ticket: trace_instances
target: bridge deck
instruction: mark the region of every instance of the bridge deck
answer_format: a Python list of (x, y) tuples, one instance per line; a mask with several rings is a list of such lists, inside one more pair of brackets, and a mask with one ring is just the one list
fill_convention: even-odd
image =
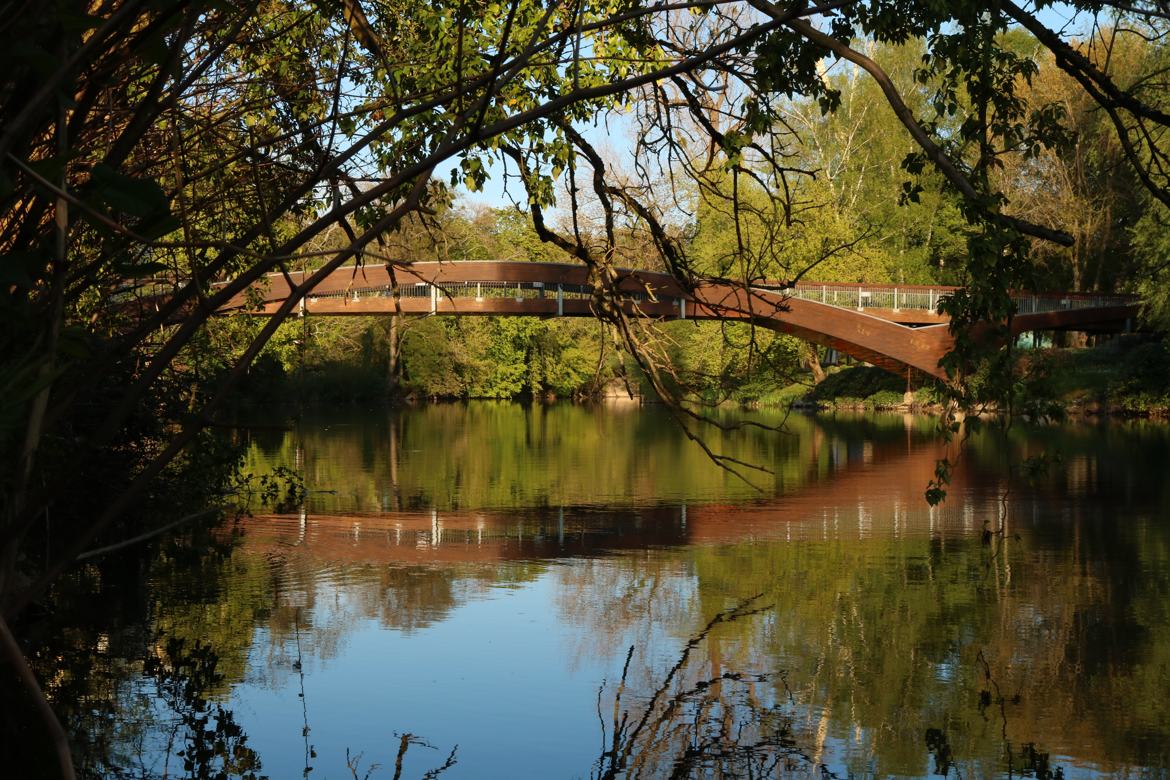
[[(732, 280), (705, 281), (686, 291), (674, 277), (663, 273), (622, 269), (615, 280), (628, 313), (658, 319), (707, 319), (742, 320), (825, 345), (904, 376), (908, 367), (943, 379), (938, 361), (953, 345), (946, 316), (938, 314), (938, 303), (954, 292), (955, 287), (801, 282), (793, 286), (761, 284), (746, 288)], [(298, 307), (302, 313), (330, 316), (407, 314), (436, 315), (594, 316), (594, 287), (586, 267), (577, 263), (477, 262), (419, 262), (403, 267), (370, 266), (341, 268), (323, 277)], [(1018, 313), (1012, 323), (1014, 333), (1045, 329), (1119, 330), (1138, 314), (1139, 300), (1132, 296), (1063, 293), (1047, 294), (1024, 293), (1016, 296)], [(263, 283), (233, 297), (220, 309), (262, 316), (277, 313), (293, 289), (313, 273), (270, 274)]]

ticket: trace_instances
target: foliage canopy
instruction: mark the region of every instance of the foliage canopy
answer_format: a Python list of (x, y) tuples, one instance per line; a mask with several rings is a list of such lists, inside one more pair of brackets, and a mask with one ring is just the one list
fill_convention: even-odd
[[(16, 615), (84, 551), (117, 530), (179, 465), (284, 319), (322, 276), (349, 262), (409, 263), (393, 238), (412, 224), (423, 231), (452, 200), (455, 184), (474, 190), (501, 169), (542, 241), (594, 270), (597, 315), (611, 324), (662, 393), (670, 392), (647, 347), (646, 325), (623, 317), (610, 286), (622, 236), (638, 236), (644, 264), (661, 266), (688, 284), (711, 272), (744, 281), (797, 278), (811, 261), (777, 251), (743, 240), (743, 225), (778, 226), (806, 244), (816, 204), (856, 196), (853, 218), (867, 219), (878, 191), (833, 177), (833, 159), (816, 154), (816, 135), (835, 132), (860, 110), (852, 79), (891, 109), (907, 153), (885, 178), (912, 204), (935, 199), (950, 233), (961, 226), (967, 246), (945, 250), (967, 288), (950, 309), (956, 328), (1011, 317), (1010, 291), (1034, 281), (1032, 240), (1068, 246), (1086, 235), (1054, 213), (1017, 211), (1013, 192), (1053, 186), (1040, 172), (1045, 153), (1077, 137), (1112, 138), (1105, 172), (1121, 166), (1150, 206), (1149, 231), (1163, 237), (1170, 200), (1170, 92), (1163, 76), (1170, 16), (1163, 2), (1066, 4), (1079, 15), (1067, 29), (1053, 29), (1048, 3), (829, 0), (820, 4), (730, 0), (536, 2), (532, 0), (321, 0), (309, 4), (275, 0), (103, 0), (85, 5), (49, 0), (19, 4), (0, 20), (0, 437), (3, 508), (0, 517), (0, 593), (5, 617)], [(243, 335), (210, 385), (193, 374), (214, 309), (270, 272), (313, 269), (273, 318)], [(716, 267), (696, 259), (687, 240), (695, 212), (719, 203), (737, 242)], [(622, 114), (638, 129), (630, 160), (615, 166), (590, 143), (589, 125)], [(1041, 60), (1051, 60), (1078, 93), (1076, 106), (1053, 99), (1037, 81)], [(1153, 278), (1165, 279), (1164, 241), (1136, 228), (1135, 240)], [(891, 78), (884, 60), (916, 58), (910, 77)], [(40, 545), (50, 507), (60, 544)], [(143, 289), (169, 293), (158, 305), (134, 304)], [(952, 367), (965, 367), (972, 345), (961, 339)], [(109, 472), (93, 465), (114, 452), (124, 467)]]

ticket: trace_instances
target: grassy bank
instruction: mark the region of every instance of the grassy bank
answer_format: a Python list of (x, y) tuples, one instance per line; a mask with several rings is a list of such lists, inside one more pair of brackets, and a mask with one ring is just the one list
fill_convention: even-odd
[[(1170, 417), (1170, 342), (1134, 337), (1118, 339), (1094, 348), (1025, 350), (1021, 352), (1015, 402), (1018, 409), (1035, 408), (1040, 405), (1053, 405), (1069, 414)], [(770, 404), (815, 407), (821, 409), (905, 409), (906, 380), (870, 366), (855, 366), (830, 370), (826, 379), (814, 387), (802, 384), (791, 385), (760, 401), (761, 405)], [(937, 409), (942, 399), (941, 389), (930, 385), (914, 388), (912, 407), (923, 410)]]

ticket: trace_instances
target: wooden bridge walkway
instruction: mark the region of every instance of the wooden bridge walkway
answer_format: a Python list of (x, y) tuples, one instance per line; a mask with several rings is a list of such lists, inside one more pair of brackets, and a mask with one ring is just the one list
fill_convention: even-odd
[[(937, 378), (946, 378), (937, 361), (953, 346), (947, 318), (937, 313), (938, 302), (957, 288), (941, 286), (884, 285), (801, 282), (792, 287), (765, 285), (746, 288), (731, 282), (703, 282), (688, 292), (670, 274), (620, 269), (617, 281), (629, 313), (659, 319), (740, 320), (821, 344), (903, 376), (908, 367)], [(433, 315), (593, 316), (594, 289), (585, 266), (572, 264), (476, 261), (472, 262), (419, 262), (390, 271), (384, 266), (345, 267), (325, 277), (300, 304), (301, 313), (326, 316)], [(1129, 327), (1139, 313), (1140, 301), (1134, 296), (1053, 293), (1018, 295), (1013, 334), (1042, 330), (1120, 331)], [(263, 282), (232, 298), (220, 311), (242, 311), (262, 317), (276, 312), (305, 274), (271, 274)]]

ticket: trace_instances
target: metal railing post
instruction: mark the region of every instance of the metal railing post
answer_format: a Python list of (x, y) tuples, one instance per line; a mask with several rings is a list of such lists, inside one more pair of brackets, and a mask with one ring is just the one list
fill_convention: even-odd
[(560, 283), (557, 284), (557, 317), (564, 317), (563, 298), (563, 285)]

